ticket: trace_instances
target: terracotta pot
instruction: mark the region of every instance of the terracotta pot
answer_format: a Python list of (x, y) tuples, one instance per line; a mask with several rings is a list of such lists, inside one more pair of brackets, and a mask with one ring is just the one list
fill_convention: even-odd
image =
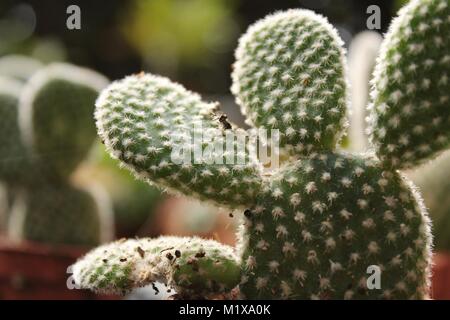
[(55, 246), (29, 242), (13, 243), (4, 239), (0, 239), (0, 299), (93, 299), (104, 299), (109, 297), (98, 295), (86, 290), (69, 289), (67, 283), (71, 274), (67, 272), (69, 266), (73, 264), (77, 259), (90, 249), (86, 248), (59, 245)]
[(450, 253), (444, 252), (436, 252), (433, 257), (433, 263), (432, 286), (432, 298), (436, 300), (450, 300)]

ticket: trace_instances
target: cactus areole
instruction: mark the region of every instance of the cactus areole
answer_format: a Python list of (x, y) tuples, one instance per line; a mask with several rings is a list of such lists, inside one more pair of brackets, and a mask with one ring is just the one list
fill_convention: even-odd
[[(117, 242), (93, 251), (75, 265), (75, 276), (80, 286), (94, 290), (120, 292), (158, 280), (175, 287), (178, 292), (210, 293), (229, 292), (232, 287), (238, 288), (240, 299), (426, 299), (429, 292), (431, 238), (428, 216), (418, 191), (399, 171), (426, 161), (447, 147), (449, 142), (450, 42), (450, 3), (446, 0), (413, 0), (401, 10), (388, 31), (376, 64), (370, 106), (372, 152), (365, 154), (344, 153), (335, 148), (346, 128), (347, 99), (346, 59), (342, 41), (335, 30), (324, 17), (307, 10), (290, 10), (270, 15), (252, 25), (239, 41), (232, 77), (232, 92), (250, 124), (257, 128), (278, 129), (280, 133), (280, 150), (287, 155), (280, 168), (267, 173), (247, 149), (241, 151), (250, 159), (244, 164), (174, 164), (169, 157), (174, 146), (168, 136), (199, 122), (223, 132), (239, 131), (235, 126), (224, 128), (214, 115), (215, 104), (203, 102), (199, 96), (162, 77), (149, 74), (133, 75), (111, 84), (98, 98), (95, 115), (99, 134), (112, 154), (139, 177), (174, 192), (246, 211), (238, 248), (226, 248), (220, 244), (196, 238), (169, 238), (132, 240)], [(377, 266), (381, 272), (381, 288), (368, 287), (369, 266)], [(214, 268), (221, 268), (227, 275), (215, 272)], [(181, 258), (175, 259), (176, 250), (181, 250)], [(136, 247), (142, 248), (142, 254), (136, 253)]]

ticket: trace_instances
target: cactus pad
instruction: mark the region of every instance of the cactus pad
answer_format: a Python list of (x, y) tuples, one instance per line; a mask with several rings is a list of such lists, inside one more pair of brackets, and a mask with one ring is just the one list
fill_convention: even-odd
[[(161, 186), (203, 199), (212, 199), (220, 203), (235, 204), (249, 204), (261, 188), (260, 166), (246, 149), (239, 151), (236, 146), (238, 140), (232, 140), (234, 150), (240, 152), (228, 162), (226, 154), (214, 151), (215, 140), (211, 139), (210, 143), (202, 141), (198, 145), (203, 151), (209, 148), (212, 152), (203, 154), (201, 160), (196, 163), (194, 147), (189, 150), (190, 160), (183, 162), (185, 158), (180, 158), (180, 164), (173, 160), (173, 148), (182, 145), (189, 147), (194, 144), (194, 140), (184, 141), (184, 137), (193, 138), (197, 133), (202, 137), (203, 130), (208, 130), (212, 138), (223, 137), (224, 141), (229, 132), (239, 133), (232, 130), (225, 130), (214, 112), (216, 104), (202, 102), (199, 96), (170, 81), (166, 78), (147, 74), (137, 74), (114, 83), (103, 92), (97, 102), (96, 117), (99, 134), (113, 156), (119, 159), (138, 176), (146, 180), (151, 180)], [(217, 155), (222, 164), (215, 163)], [(243, 160), (242, 164), (238, 163), (238, 156)]]
[(450, 133), (448, 129), (450, 121), (450, 36), (450, 3), (446, 0), (414, 0), (404, 7), (392, 24), (383, 43), (374, 73), (370, 122), (372, 135), (371, 139), (381, 160), (396, 168), (408, 168), (421, 163), (447, 148), (450, 141)]
[(304, 155), (311, 151), (333, 150), (342, 133), (346, 123), (345, 119), (347, 98), (345, 75), (345, 67), (343, 43), (336, 31), (325, 18), (307, 10), (290, 10), (270, 15), (251, 26), (241, 38), (236, 53), (236, 62), (234, 66), (232, 90), (249, 121), (257, 127), (280, 129), (280, 146), (297, 154)]
[[(252, 208), (247, 223), (248, 242), (243, 256), (244, 272), (241, 292), (250, 298), (340, 299), (387, 298), (424, 298), (427, 293), (429, 272), (428, 265), (430, 248), (429, 223), (420, 198), (406, 179), (384, 167), (375, 158), (341, 154), (317, 154), (286, 167), (271, 178), (270, 192), (261, 194), (256, 205)], [(371, 264), (381, 268), (381, 290), (370, 290), (366, 289), (367, 269)]]
[(204, 240), (197, 238), (162, 237), (155, 239), (144, 238), (140, 239), (121, 240), (100, 247), (91, 252), (73, 266), (75, 282), (84, 288), (88, 288), (101, 292), (108, 292), (125, 293), (133, 288), (156, 282), (162, 282), (176, 290), (178, 294), (189, 294), (193, 297), (229, 291), (239, 283), (240, 270), (238, 259), (232, 248), (210, 240)]

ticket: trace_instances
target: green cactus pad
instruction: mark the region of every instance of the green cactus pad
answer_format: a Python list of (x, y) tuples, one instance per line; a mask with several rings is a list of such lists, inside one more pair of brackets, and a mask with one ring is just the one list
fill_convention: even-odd
[(236, 53), (236, 62), (234, 66), (232, 92), (236, 95), (238, 104), (242, 106), (242, 111), (255, 126), (280, 130), (280, 146), (301, 155), (320, 150), (334, 150), (346, 124), (345, 119), (347, 100), (343, 43), (336, 31), (325, 18), (307, 10), (289, 10), (270, 15), (252, 25), (241, 38)]
[(100, 244), (100, 233), (101, 227), (99, 213), (99, 208), (95, 200), (88, 192), (66, 185), (53, 186), (47, 185), (42, 185), (38, 188), (20, 194), (12, 211), (10, 230), (11, 236), (15, 238), (23, 239), (47, 243), (91, 246)]
[(157, 282), (162, 282), (176, 290), (178, 294), (189, 294), (193, 297), (229, 291), (238, 284), (240, 276), (239, 261), (232, 248), (213, 241), (195, 238), (161, 237), (156, 239), (145, 238), (141, 239), (120, 240), (100, 247), (90, 252), (76, 263), (73, 268), (75, 282), (82, 288), (86, 288), (105, 293), (125, 293), (134, 288)]
[[(236, 146), (236, 139), (232, 140), (233, 149), (239, 152), (229, 161), (226, 153), (217, 153), (213, 150), (217, 137), (225, 138), (228, 133), (239, 135), (239, 130), (226, 130), (214, 112), (216, 104), (202, 102), (199, 96), (185, 89), (181, 85), (171, 82), (167, 78), (146, 74), (138, 74), (126, 78), (111, 85), (102, 93), (97, 102), (96, 117), (99, 134), (112, 155), (120, 160), (141, 179), (154, 181), (157, 185), (201, 199), (209, 199), (232, 206), (251, 203), (261, 188), (260, 166), (248, 151), (247, 144), (245, 150), (239, 151)], [(196, 161), (195, 151), (189, 150), (190, 159), (176, 157), (184, 151), (175, 154), (175, 162), (173, 157), (175, 148), (182, 146), (187, 147), (193, 145), (193, 139), (186, 143), (183, 138), (195, 139), (194, 136), (208, 131), (213, 139), (199, 146), (203, 148), (203, 157)], [(222, 164), (215, 162), (218, 156)], [(237, 156), (244, 161), (239, 164)], [(208, 148), (213, 151), (206, 154)]]
[[(422, 299), (427, 296), (431, 239), (427, 215), (420, 198), (410, 183), (396, 173), (384, 168), (375, 158), (338, 154), (317, 154), (286, 167), (272, 177), (270, 191), (261, 195), (258, 202), (251, 210), (247, 224), (247, 243), (243, 258), (244, 272), (240, 291), (248, 298), (329, 299), (411, 298)], [(381, 268), (381, 289), (366, 289), (366, 281), (369, 276), (367, 269), (371, 264)]]
[(24, 142), (29, 150), (34, 161), (39, 167), (40, 173), (49, 179), (60, 180), (67, 177), (86, 155), (95, 139), (95, 123), (92, 117), (96, 100), (99, 90), (106, 86), (107, 80), (102, 76), (92, 71), (70, 65), (57, 63), (49, 65), (36, 73), (26, 84), (20, 97), (19, 106), (19, 123)]
[(372, 133), (371, 139), (381, 160), (396, 168), (408, 168), (421, 163), (448, 147), (450, 139), (450, 93), (450, 3), (446, 0), (414, 0), (399, 11), (399, 17), (394, 20), (383, 43), (380, 56), (374, 73), (370, 124)]

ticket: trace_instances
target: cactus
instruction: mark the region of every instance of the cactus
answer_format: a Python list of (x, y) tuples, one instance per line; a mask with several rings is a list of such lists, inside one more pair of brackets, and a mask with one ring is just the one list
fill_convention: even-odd
[(107, 209), (92, 197), (92, 192), (88, 192), (72, 186), (69, 176), (86, 155), (95, 139), (95, 124), (91, 117), (98, 92), (108, 81), (97, 73), (67, 64), (51, 64), (36, 71), (24, 84), (19, 84), (13, 80), (7, 80), (15, 90), (0, 90), (1, 153), (0, 180), (4, 181), (13, 199), (8, 219), (8, 234), (15, 239), (26, 239), (42, 242), (87, 245), (94, 245), (100, 243), (102, 229), (101, 225), (103, 220), (100, 214)]
[[(448, 120), (444, 109), (449, 85), (445, 80), (450, 69), (449, 50), (450, 7), (447, 0), (413, 0), (401, 10), (389, 30), (377, 62), (369, 111), (372, 125), (371, 136), (374, 150), (364, 154), (348, 153), (335, 149), (345, 128), (347, 94), (344, 49), (337, 33), (325, 18), (310, 11), (296, 9), (272, 14), (251, 26), (239, 42), (233, 74), (232, 90), (248, 119), (254, 126), (280, 130), (280, 148), (287, 156), (279, 169), (263, 170), (248, 148), (240, 151), (250, 160), (245, 167), (236, 165), (194, 164), (188, 165), (170, 160), (167, 155), (178, 146), (164, 137), (179, 133), (199, 121), (225, 135), (231, 130), (238, 131), (234, 126), (221, 127), (211, 104), (201, 102), (198, 96), (164, 78), (148, 74), (133, 75), (112, 84), (101, 95), (97, 102), (96, 115), (98, 131), (110, 152), (140, 178), (188, 196), (242, 209), (245, 217), (236, 253), (240, 258), (240, 280), (235, 282), (241, 298), (296, 299), (374, 299), (424, 299), (428, 297), (431, 253), (431, 237), (428, 215), (420, 195), (414, 186), (399, 170), (424, 161), (447, 147), (441, 138), (447, 136), (444, 125)], [(413, 146), (436, 142), (428, 152), (417, 152), (405, 163), (406, 148), (391, 148), (394, 139), (401, 143), (400, 135), (410, 135), (410, 126), (403, 128), (397, 111), (413, 109), (408, 115), (415, 126), (426, 128), (422, 135), (414, 135)], [(95, 279), (99, 261), (108, 255), (97, 250), (75, 264), (75, 275), (82, 287), (100, 289)], [(411, 92), (417, 103), (404, 93), (411, 89), (411, 65), (421, 70), (427, 79), (440, 82)], [(367, 267), (377, 265), (381, 269), (382, 289), (369, 289)], [(130, 265), (129, 273), (119, 273), (132, 286), (142, 285), (134, 281), (138, 267)], [(101, 287), (113, 292), (124, 288), (106, 276)], [(429, 97), (430, 107), (422, 112), (424, 96)], [(111, 249), (121, 251), (122, 245), (111, 243)], [(183, 294), (186, 289), (175, 282), (174, 286)], [(432, 120), (443, 113), (442, 123)]]

